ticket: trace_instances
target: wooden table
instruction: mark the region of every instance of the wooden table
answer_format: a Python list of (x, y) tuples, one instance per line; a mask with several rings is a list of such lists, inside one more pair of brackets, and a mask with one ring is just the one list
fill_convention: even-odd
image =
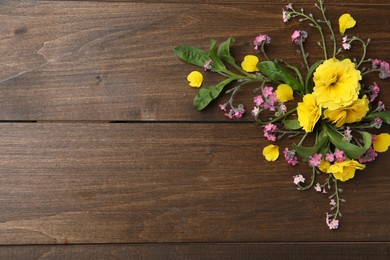
[[(329, 208), (327, 196), (311, 191), (297, 192), (291, 177), (299, 172), (308, 176), (310, 170), (303, 164), (295, 169), (280, 160), (274, 164), (266, 162), (261, 154), (262, 148), (268, 144), (248, 112), (243, 120), (228, 120), (216, 105), (227, 100), (225, 96), (200, 113), (191, 106), (196, 90), (188, 87), (186, 75), (195, 68), (177, 59), (172, 50), (175, 45), (188, 44), (207, 49), (211, 38), (220, 42), (230, 37), (236, 38), (232, 52), (238, 60), (253, 52), (252, 39), (261, 32), (272, 36), (269, 55), (298, 65), (301, 61), (289, 39), (294, 29), (307, 29), (313, 43), (317, 37), (314, 30), (296, 22), (282, 23), (281, 11), (287, 2), (283, 0), (209, 1), (204, 0), (167, 1), (44, 1), (23, 0), (19, 1), (0, 1), (0, 14), (0, 259), (173, 259), (315, 259), (319, 258), (384, 259), (390, 256), (390, 170), (390, 153), (381, 154), (377, 161), (349, 182), (343, 183), (345, 203), (340, 228), (330, 232), (325, 224), (325, 213)], [(359, 23), (347, 33), (372, 38), (368, 56), (390, 61), (389, 0), (328, 0), (329, 18), (335, 22), (342, 13), (350, 12)], [(376, 80), (382, 87), (381, 100), (390, 105), (390, 81)], [(250, 107), (253, 94), (249, 88), (238, 97)], [(301, 0), (295, 5), (316, 12), (311, 0)], [(220, 75), (208, 73), (204, 84), (209, 85), (219, 81)], [(308, 44), (312, 62), (321, 56), (319, 49)], [(361, 53), (357, 44), (351, 53)], [(284, 140), (280, 145), (287, 145), (292, 141)]]

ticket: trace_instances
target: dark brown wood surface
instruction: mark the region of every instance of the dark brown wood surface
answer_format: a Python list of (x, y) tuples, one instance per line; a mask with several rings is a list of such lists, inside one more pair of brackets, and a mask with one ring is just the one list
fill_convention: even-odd
[[(345, 202), (342, 209), (342, 222), (338, 231), (329, 231), (325, 224), (325, 213), (329, 208), (327, 196), (313, 191), (297, 192), (291, 177), (299, 172), (309, 177), (308, 170), (303, 164), (293, 169), (284, 163), (269, 163), (262, 158), (261, 151), (267, 143), (261, 135), (261, 130), (247, 114), (243, 121), (229, 121), (216, 106), (217, 102), (224, 102), (226, 97), (219, 99), (212, 107), (200, 112), (192, 107), (192, 99), (196, 91), (187, 86), (186, 75), (195, 68), (183, 63), (171, 52), (174, 46), (185, 43), (207, 49), (210, 38), (220, 42), (231, 36), (236, 38), (232, 51), (239, 60), (252, 52), (251, 40), (261, 32), (273, 36), (268, 55), (274, 58), (282, 58), (299, 65), (300, 59), (290, 41), (290, 33), (299, 28), (309, 29), (311, 43), (317, 40), (314, 30), (294, 22), (285, 24), (281, 19), (281, 10), (288, 1), (31, 1), (0, 1), (0, 259), (130, 259), (260, 259), (314, 259), (318, 258), (353, 259), (385, 259), (390, 256), (390, 210), (389, 167), (390, 153), (381, 154), (377, 160), (352, 180), (343, 184)], [(351, 32), (363, 38), (372, 38), (367, 56), (390, 61), (389, 11), (390, 5), (387, 0), (371, 0), (337, 1), (327, 1), (329, 16), (335, 22), (341, 13), (350, 12), (359, 23)], [(390, 105), (390, 81), (376, 81), (383, 87), (379, 98)], [(238, 97), (250, 107), (253, 91), (247, 88)], [(314, 44), (308, 44), (312, 62), (322, 54)], [(213, 84), (221, 79), (217, 74), (208, 73), (204, 84)], [(314, 12), (313, 1), (301, 0), (302, 6)], [(360, 55), (360, 48), (355, 45), (351, 55)], [(289, 145), (292, 140), (282, 140), (280, 146)]]

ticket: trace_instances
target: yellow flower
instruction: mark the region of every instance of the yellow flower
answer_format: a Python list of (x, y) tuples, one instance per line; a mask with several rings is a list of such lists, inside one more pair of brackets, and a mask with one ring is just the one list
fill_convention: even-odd
[(338, 109), (341, 106), (348, 106), (354, 101), (358, 99), (358, 95), (360, 88), (359, 80), (362, 79), (360, 71), (355, 69), (355, 64), (348, 59), (340, 61), (334, 57), (325, 61), (318, 67), (313, 75), (313, 79), (315, 86), (313, 89), (313, 93), (318, 103), (322, 105), (323, 108), (328, 108), (332, 110)]
[(263, 155), (267, 161), (275, 161), (279, 156), (279, 147), (271, 144), (265, 147), (264, 147), (263, 151)]
[(299, 102), (297, 108), (298, 120), (300, 124), (301, 127), (307, 132), (312, 132), (314, 127), (316, 123), (319, 119), (321, 115), (321, 106), (318, 105), (313, 95), (311, 94), (306, 94), (303, 98), (303, 102)]
[(356, 24), (356, 22), (350, 14), (346, 13), (346, 14), (341, 15), (339, 19), (339, 28), (341, 35), (345, 35), (344, 34), (347, 28), (348, 29), (353, 28)]
[(369, 110), (369, 101), (365, 95), (362, 99), (358, 99), (351, 104), (351, 105), (344, 107), (339, 107), (338, 109), (334, 110), (330, 110), (328, 109), (324, 111), (324, 117), (336, 124), (336, 127), (340, 127), (346, 123), (352, 123), (361, 121), (362, 119), (366, 114)]
[(286, 102), (292, 100), (294, 100), (293, 94), (293, 90), (289, 85), (285, 84), (280, 84), (277, 88), (276, 92), (275, 90), (278, 100), (279, 100), (282, 102)]
[(187, 77), (188, 82), (189, 80), (189, 84), (191, 87), (195, 87), (199, 88), (201, 85), (203, 81), (203, 76), (200, 72), (196, 71), (192, 71)]
[(373, 143), (373, 147), (376, 152), (385, 152), (387, 151), (389, 146), (390, 146), (390, 135), (387, 133), (381, 133), (383, 134), (376, 135), (375, 140)]
[(241, 67), (247, 72), (252, 72), (259, 71), (258, 67), (257, 69), (257, 64), (259, 61), (258, 57), (253, 55), (248, 55), (244, 57), (244, 61), (241, 63)]
[(327, 172), (330, 166), (330, 162), (325, 160), (322, 160), (319, 166), (318, 165), (319, 170), (323, 172)]
[(328, 173), (332, 173), (333, 175), (336, 179), (344, 182), (354, 177), (356, 169), (357, 170), (363, 170), (365, 167), (365, 165), (358, 162), (354, 160), (348, 160), (341, 162), (337, 162), (332, 165), (328, 168)]

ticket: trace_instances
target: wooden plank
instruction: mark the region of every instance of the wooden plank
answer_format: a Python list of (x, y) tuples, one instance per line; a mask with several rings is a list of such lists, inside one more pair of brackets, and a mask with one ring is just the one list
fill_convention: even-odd
[[(243, 4), (262, 3), (263, 4), (282, 4), (280, 3), (286, 4), (293, 3), (294, 5), (301, 4), (313, 4), (319, 2), (315, 0), (301, 0), (297, 1), (281, 0), (276, 0), (272, 1), (268, 0), (224, 0), (220, 1), (216, 0), (180, 0), (182, 1), (176, 0), (142, 0), (142, 2), (147, 3), (205, 3), (212, 4), (210, 3), (227, 4), (234, 4), (238, 3)], [(325, 0), (325, 4), (351, 4), (351, 3), (356, 4), (373, 4), (373, 5), (377, 4), (381, 5), (390, 3), (386, 0), (352, 0), (348, 1), (332, 0)], [(141, 2), (138, 0), (89, 0), (87, 1), (101, 2)], [(67, 0), (70, 1), (85, 1), (87, 0)], [(49, 1), (65, 1), (63, 0), (46, 0)]]
[[(325, 224), (325, 212), (329, 210), (327, 195), (319, 194), (312, 190), (305, 192), (298, 192), (292, 182), (292, 176), (300, 172), (309, 178), (310, 171), (303, 162), (295, 169), (280, 160), (276, 163), (268, 163), (261, 157), (261, 150), (265, 143), (259, 137), (261, 130), (254, 124), (199, 124), (175, 123), (169, 124), (149, 123), (119, 124), (1, 123), (0, 130), (0, 245), (21, 244), (134, 243), (157, 242), (278, 242), (377, 241), (390, 242), (390, 225), (389, 210), (390, 192), (386, 184), (390, 182), (389, 167), (389, 153), (382, 155), (362, 173), (358, 173), (354, 180), (340, 184), (345, 190), (343, 196), (347, 201), (342, 208), (343, 217), (339, 230), (330, 232)], [(283, 147), (292, 141), (288, 139), (288, 143), (279, 143)]]
[(241, 244), (237, 243), (219, 244), (191, 244), (152, 244), (130, 245), (71, 245), (29, 246), (4, 246), (0, 247), (0, 258), (5, 259), (75, 259), (156, 259), (254, 259), (338, 259), (349, 260), (372, 259), (380, 260), (388, 259), (390, 250), (389, 243), (284, 243), (275, 244), (263, 243), (249, 243)]
[[(217, 108), (216, 103), (227, 101), (226, 97), (218, 100), (213, 107), (200, 114), (192, 108), (192, 99), (197, 91), (187, 86), (186, 76), (194, 67), (185, 65), (174, 56), (171, 48), (180, 44), (189, 44), (207, 49), (210, 38), (214, 38), (220, 42), (231, 36), (237, 39), (233, 51), (238, 60), (254, 52), (250, 42), (258, 33), (269, 33), (273, 38), (269, 55), (273, 58), (283, 58), (293, 64), (300, 64), (300, 60), (290, 39), (291, 32), (302, 27), (295, 23), (284, 24), (281, 20), (281, 9), (284, 4), (210, 4), (102, 2), (36, 1), (2, 1), (0, 11), (0, 22), (2, 26), (0, 33), (0, 120), (197, 120), (225, 120), (223, 113)], [(371, 37), (373, 40), (369, 50), (369, 57), (390, 60), (390, 45), (388, 16), (390, 6), (358, 5), (338, 5), (329, 5), (330, 16), (334, 22), (342, 12), (350, 12), (358, 21), (357, 28), (350, 31), (364, 38)], [(248, 108), (252, 106), (252, 91), (248, 89), (242, 93), (238, 101), (244, 101)], [(213, 84), (223, 79), (219, 76), (208, 72), (204, 86)], [(312, 60), (319, 58), (321, 53), (317, 48), (309, 46)], [(315, 44), (317, 35), (309, 29), (311, 43)], [(384, 90), (384, 102), (390, 102), (390, 94)], [(386, 82), (380, 82), (384, 89), (390, 84)], [(310, 10), (314, 11), (313, 5), (305, 5)], [(361, 50), (356, 46), (356, 53)]]

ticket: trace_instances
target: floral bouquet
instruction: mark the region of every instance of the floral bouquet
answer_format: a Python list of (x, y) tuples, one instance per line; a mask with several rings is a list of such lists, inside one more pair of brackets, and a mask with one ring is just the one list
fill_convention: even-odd
[[(203, 68), (204, 72), (209, 71), (223, 75), (225, 79), (218, 84), (200, 89), (193, 100), (193, 105), (200, 111), (219, 96), (227, 85), (237, 83), (224, 93), (230, 94), (229, 101), (218, 106), (229, 119), (241, 118), (246, 108), (241, 104), (235, 105), (233, 101), (235, 95), (245, 84), (256, 83), (254, 107), (251, 112), (256, 122), (262, 126), (264, 137), (273, 142), (285, 136), (302, 136), (299, 142), (283, 149), (284, 158), (289, 165), (296, 165), (301, 161), (306, 162), (311, 169), (311, 179), (307, 184), (301, 173), (292, 177), (298, 190), (306, 190), (312, 187), (317, 191), (323, 193), (330, 193), (330, 212), (326, 213), (326, 223), (329, 229), (337, 229), (341, 215), (340, 204), (346, 201), (339, 196), (343, 190), (339, 187), (339, 181), (344, 182), (354, 177), (356, 171), (365, 169), (367, 163), (374, 161), (378, 153), (385, 152), (390, 144), (390, 135), (386, 133), (378, 133), (383, 123), (390, 124), (390, 112), (386, 112), (383, 102), (377, 100), (380, 89), (377, 83), (363, 84), (362, 78), (370, 73), (378, 73), (381, 80), (390, 77), (390, 65), (384, 60), (366, 58), (366, 51), (370, 41), (355, 37), (344, 36), (345, 31), (355, 26), (356, 22), (350, 14), (342, 14), (339, 19), (340, 48), (338, 48), (335, 32), (326, 15), (323, 0), (319, 0), (315, 5), (321, 15), (319, 19), (301, 9), (297, 10), (289, 3), (282, 12), (284, 23), (297, 17), (300, 23), (304, 21), (318, 30), (321, 40), (317, 43), (324, 57), (313, 64), (309, 64), (305, 44), (309, 34), (303, 30), (295, 30), (291, 36), (291, 41), (296, 45), (303, 59), (303, 71), (283, 60), (272, 60), (267, 56), (266, 49), (272, 38), (266, 34), (259, 34), (253, 41), (254, 50), (257, 55), (247, 55), (239, 66), (230, 52), (230, 46), (235, 40), (231, 37), (217, 47), (216, 41), (212, 40), (208, 52), (192, 46), (178, 46), (174, 48), (175, 54), (186, 62)], [(267, 161), (276, 161), (279, 156), (279, 146), (271, 144), (263, 148), (263, 155)], [(198, 71), (192, 71), (187, 78), (191, 87), (201, 87), (204, 75)], [(361, 44), (363, 52), (360, 58), (348, 59), (346, 55), (354, 42)], [(324, 28), (329, 32), (332, 46), (329, 50), (325, 40)], [(311, 146), (304, 146), (303, 143), (309, 134), (316, 142)], [(287, 109), (288, 102), (296, 98), (300, 101), (292, 109)], [(317, 182), (316, 177), (321, 174), (325, 176), (323, 183)], [(375, 129), (376, 135), (367, 131)], [(261, 119), (265, 113), (268, 120)], [(262, 61), (257, 57), (262, 55)]]

